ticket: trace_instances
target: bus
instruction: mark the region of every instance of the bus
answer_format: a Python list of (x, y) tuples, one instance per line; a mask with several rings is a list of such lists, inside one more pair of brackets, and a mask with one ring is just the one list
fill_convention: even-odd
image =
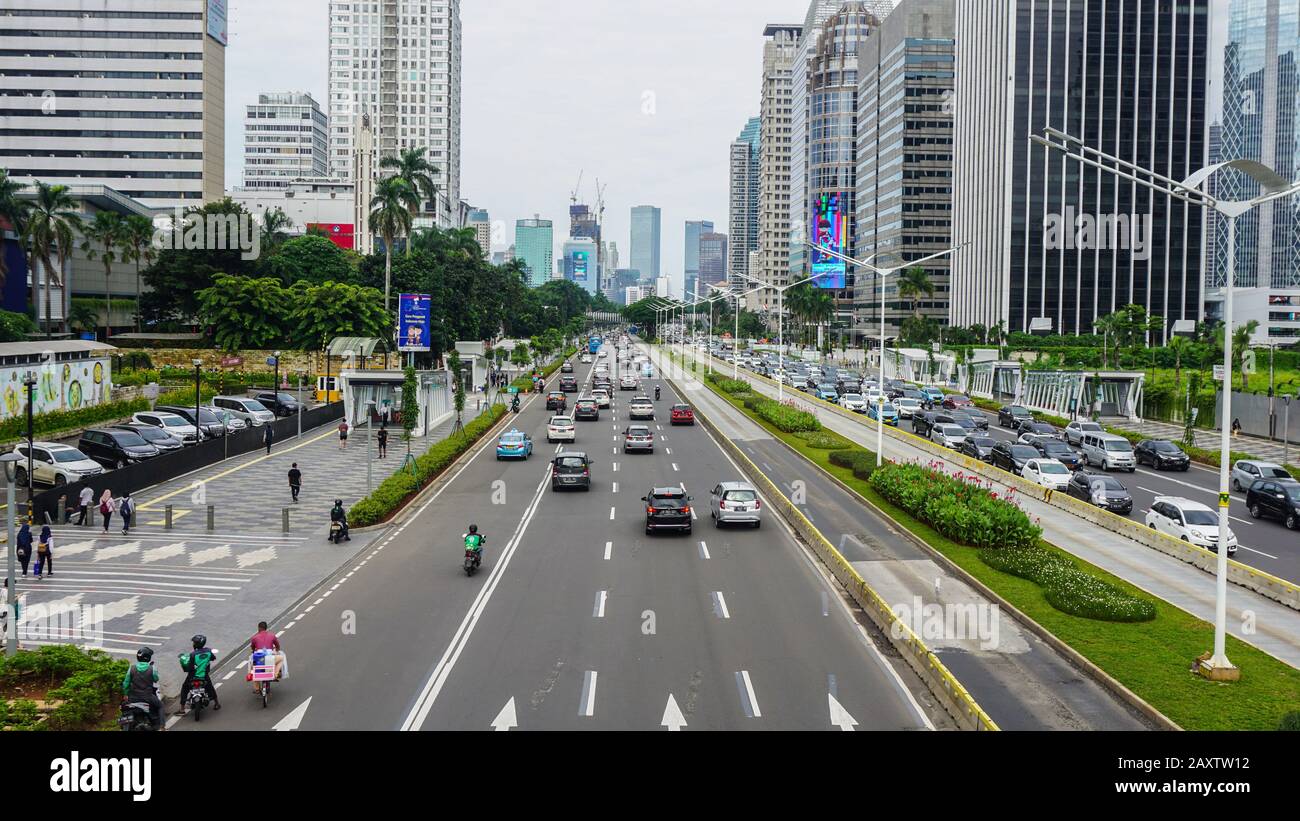
[(603, 344), (603, 340), (599, 335), (593, 334), (588, 338), (588, 352), (594, 355), (599, 351)]

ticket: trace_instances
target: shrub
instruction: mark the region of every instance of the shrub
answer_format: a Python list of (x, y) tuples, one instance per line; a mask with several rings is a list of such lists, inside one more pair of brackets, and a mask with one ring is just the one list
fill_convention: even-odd
[(1284, 715), (1278, 727), (1278, 731), (1300, 731), (1300, 711), (1292, 711)]
[(1043, 588), (1046, 600), (1055, 608), (1070, 615), (1096, 620), (1118, 622), (1141, 622), (1153, 620), (1157, 614), (1153, 602), (1132, 596), (1108, 583), (1079, 569), (1071, 559), (1058, 553), (1036, 546), (1005, 549), (989, 549), (979, 551), (979, 558), (994, 569), (1034, 582)]
[(714, 382), (717, 388), (725, 393), (733, 395), (746, 394), (750, 392), (751, 388), (748, 382), (740, 380), (724, 379), (715, 379)]
[(837, 451), (854, 448), (853, 443), (837, 433), (829, 431), (819, 431), (812, 433), (800, 434), (799, 437), (808, 447), (821, 450), (832, 450)]
[(918, 465), (888, 464), (868, 474), (871, 486), (886, 499), (955, 542), (982, 549), (991, 548), (1032, 547), (1037, 545), (1042, 532), (1019, 507), (997, 497), (976, 484), (968, 483)]
[(761, 397), (755, 397), (745, 402), (746, 408), (750, 410), (782, 432), (789, 433), (812, 432), (821, 431), (821, 424), (813, 414)]
[[(46, 434), (73, 429), (89, 427), (128, 417), (137, 412), (149, 410), (149, 402), (143, 399), (111, 402), (65, 411), (53, 411), (33, 416), (33, 433), (38, 438)], [(14, 441), (26, 437), (26, 423), (25, 414), (20, 414), (0, 422), (0, 441)]]
[(830, 451), (828, 455), (829, 462), (835, 466), (852, 470), (859, 462), (869, 459), (874, 463), (874, 454), (864, 449), (857, 448)]

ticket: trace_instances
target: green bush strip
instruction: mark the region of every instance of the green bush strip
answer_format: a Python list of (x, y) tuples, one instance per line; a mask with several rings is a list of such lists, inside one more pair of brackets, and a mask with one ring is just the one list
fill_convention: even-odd
[(51, 684), (62, 678), (62, 684), (48, 691), (46, 700), (63, 702), (51, 711), (45, 724), (40, 724), (36, 704), (29, 699), (17, 700), (11, 709), (0, 701), (0, 725), (17, 730), (45, 728), (60, 730), (88, 729), (98, 724), (106, 706), (120, 698), (120, 687), (128, 665), (128, 661), (116, 659), (102, 650), (85, 650), (69, 645), (49, 645), (33, 651), (21, 650), (13, 657), (0, 657), (0, 683), (8, 683), (22, 677)]
[[(129, 417), (136, 412), (148, 411), (150, 407), (148, 400), (136, 399), (94, 405), (72, 410), (51, 411), (33, 416), (33, 430), (35, 438), (41, 438), (50, 433), (81, 429)], [(27, 430), (25, 414), (20, 414), (0, 422), (0, 441), (10, 442), (25, 439)]]
[(415, 471), (400, 470), (387, 478), (368, 496), (357, 502), (349, 512), (350, 524), (355, 527), (370, 526), (386, 520), (442, 473), (451, 464), (493, 428), (506, 412), (505, 405), (496, 404), (463, 427), (463, 432), (437, 443), (415, 459)]
[[(1039, 583), (1000, 571), (982, 561), (979, 549), (958, 544), (890, 502), (872, 488), (868, 480), (856, 477), (851, 469), (834, 464), (827, 452), (809, 447), (796, 437), (788, 436), (760, 419), (757, 423), (828, 472), (1078, 652), (1180, 726), (1190, 730), (1275, 730), (1288, 712), (1300, 709), (1300, 671), (1229, 634), (1226, 653), (1244, 671), (1241, 681), (1231, 684), (1212, 683), (1190, 672), (1192, 661), (1213, 646), (1214, 626), (1162, 600), (1154, 599), (1155, 617), (1149, 621), (1125, 623), (1089, 619), (1057, 610)], [(1144, 591), (1043, 541), (1039, 548), (1073, 562), (1089, 575), (1134, 598), (1151, 600)], [(742, 404), (718, 392), (736, 408)]]
[[(549, 377), (559, 369), (563, 364), (566, 361), (577, 353), (577, 348), (571, 346), (563, 355), (556, 358), (542, 369), (540, 372), (544, 378)], [(532, 389), (533, 379), (531, 375), (526, 375), (518, 378), (511, 383), (511, 386), (517, 389), (521, 393), (526, 392)]]

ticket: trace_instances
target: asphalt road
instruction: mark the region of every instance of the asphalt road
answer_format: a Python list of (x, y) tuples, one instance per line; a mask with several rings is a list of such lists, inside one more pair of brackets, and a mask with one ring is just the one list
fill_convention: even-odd
[[(591, 492), (552, 493), (547, 479), (546, 410), (534, 399), (515, 422), (533, 436), (537, 451), (529, 462), (494, 462), (491, 442), (422, 509), (273, 624), (288, 654), (291, 672), (264, 710), (236, 665), (218, 668), (223, 711), (176, 724), (174, 729), (569, 729), (919, 729), (952, 726), (901, 660), (883, 655), (823, 572), (774, 515), (759, 529), (713, 529), (707, 515), (707, 492), (716, 482), (741, 476), (702, 426), (671, 428), (666, 421), (674, 391), (664, 385), (654, 454), (622, 454), (617, 435), (629, 422), (621, 411), (632, 394), (621, 391), (599, 421), (578, 423), (578, 445), (595, 460)], [(692, 535), (645, 535), (641, 496), (652, 486), (681, 485), (694, 495), (700, 518)], [(488, 537), (483, 569), (471, 579), (463, 574), (460, 534), (474, 521)], [(650, 395), (656, 382), (642, 380)]]

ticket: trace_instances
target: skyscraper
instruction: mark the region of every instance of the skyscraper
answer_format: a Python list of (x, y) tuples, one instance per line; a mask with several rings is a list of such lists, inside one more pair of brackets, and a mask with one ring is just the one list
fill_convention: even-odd
[[(798, 48), (801, 26), (772, 24), (765, 29), (760, 115), (759, 240), (760, 265), (757, 273), (750, 273), (768, 285), (781, 286), (789, 282), (791, 224), (790, 217), (792, 106), (792, 69)], [(775, 311), (777, 306), (777, 291), (764, 290), (756, 293), (759, 309)]]
[(958, 326), (1006, 324), (1008, 331), (1027, 331), (1035, 318), (1050, 318), (1054, 332), (1070, 334), (1092, 332), (1096, 320), (1129, 304), (1139, 304), (1164, 322), (1166, 334), (1174, 321), (1201, 317), (1201, 210), (1027, 141), (1048, 126), (1065, 131), (1095, 148), (1180, 181), (1202, 166), (1205, 158), (1208, 0), (1170, 0), (1160, 3), (1046, 3), (1039, 0), (1004, 0), (991, 10), (987, 0), (957, 0), (956, 15), (956, 92), (954, 96), (953, 244), (970, 243), (952, 258), (951, 322)]
[(684, 263), (684, 294), (689, 296), (696, 294), (696, 284), (699, 274), (700, 242), (701, 235), (714, 232), (714, 223), (710, 221), (686, 221), (685, 226)]
[(747, 290), (749, 272), (749, 254), (758, 248), (760, 149), (761, 119), (756, 117), (750, 119), (730, 148), (729, 196), (729, 252), (728, 273), (733, 289)]
[(245, 119), (244, 188), (250, 191), (285, 189), (295, 179), (324, 178), (328, 173), (328, 120), (311, 94), (299, 93), (259, 93), (258, 102), (247, 106)]
[(482, 251), (484, 259), (488, 259), (491, 254), (492, 227), (489, 212), (482, 209), (474, 209), (469, 212), (468, 227), (474, 230), (475, 237)]
[(371, 113), (380, 158), (396, 156), (401, 149), (425, 147), (427, 160), (439, 169), (432, 176), (439, 193), (436, 202), (426, 202), (416, 224), (450, 227), (456, 222), (460, 198), (461, 108), (461, 43), (460, 0), (329, 0), (330, 41), (329, 95), (331, 175), (350, 181), (356, 118), (363, 112)]
[(0, 124), (0, 144), (6, 149), (3, 164), (14, 178), (29, 183), (35, 178), (47, 183), (108, 186), (153, 208), (187, 207), (221, 199), (225, 188), (225, 57), (228, 37), (223, 5), (199, 0), (171, 0), (165, 4), (125, 0), (99, 0), (93, 3), (53, 3), (42, 0), (5, 0), (0, 45), (0, 90), (9, 109)]
[(698, 291), (701, 296), (709, 294), (712, 286), (726, 287), (728, 271), (728, 235), (719, 233), (705, 233), (700, 236), (700, 270), (698, 280)]
[(630, 265), (652, 281), (657, 279), (661, 274), (661, 209), (653, 206), (639, 206), (631, 208), (630, 254)]
[(598, 291), (597, 272), (597, 245), (590, 237), (572, 237), (563, 245), (562, 270), (564, 279), (574, 283), (593, 295)]
[(514, 257), (523, 260), (527, 274), (527, 284), (531, 287), (538, 287), (551, 279), (554, 271), (554, 246), (553, 223), (536, 216), (532, 219), (521, 219), (516, 222), (515, 252)]

